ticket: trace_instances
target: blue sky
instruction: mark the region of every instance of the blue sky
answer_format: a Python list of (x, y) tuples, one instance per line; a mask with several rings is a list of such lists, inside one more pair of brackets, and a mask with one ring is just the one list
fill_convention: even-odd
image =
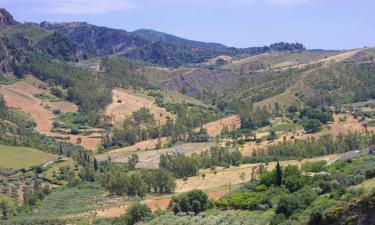
[(196, 40), (222, 43), (229, 46), (243, 47), (267, 45), (278, 41), (293, 42), (301, 42), (310, 49), (316, 48), (333, 49), (346, 49), (367, 46), (375, 46), (375, 1), (371, 0), (0, 0), (0, 6), (9, 10), (17, 20), (22, 22), (27, 21), (35, 22), (48, 21), (52, 22), (73, 21), (86, 21), (93, 24), (132, 31), (141, 28), (148, 28), (169, 33), (186, 38)]

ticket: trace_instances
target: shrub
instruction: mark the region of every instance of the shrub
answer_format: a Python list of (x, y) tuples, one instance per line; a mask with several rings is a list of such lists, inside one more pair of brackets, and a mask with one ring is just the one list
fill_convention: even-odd
[(127, 225), (133, 225), (141, 221), (147, 221), (152, 219), (152, 213), (150, 209), (147, 205), (137, 203), (131, 206), (130, 206), (126, 214), (117, 219), (116, 218), (113, 222), (113, 224), (120, 225), (126, 224)]
[(61, 110), (59, 109), (53, 109), (53, 112), (52, 110), (53, 114), (57, 115), (61, 113)]
[(208, 195), (204, 192), (200, 190), (192, 190), (192, 191), (178, 195), (179, 196), (173, 196), (169, 207), (172, 209), (175, 214), (182, 212), (188, 213), (189, 212), (193, 212), (197, 214), (204, 211), (209, 208), (210, 205), (208, 199)]
[(78, 128), (72, 128), (71, 130), (71, 134), (74, 135), (78, 135), (79, 133), (79, 132)]
[(306, 162), (302, 164), (302, 170), (305, 172), (313, 172), (317, 173), (323, 171), (325, 166), (327, 162), (323, 160), (319, 161), (313, 162)]

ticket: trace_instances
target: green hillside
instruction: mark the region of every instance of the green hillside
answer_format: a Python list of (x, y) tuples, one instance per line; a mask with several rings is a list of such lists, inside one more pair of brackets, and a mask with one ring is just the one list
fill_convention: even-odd
[(5, 168), (16, 169), (27, 168), (40, 165), (49, 161), (57, 159), (56, 155), (49, 154), (33, 148), (17, 147), (10, 146), (0, 145), (0, 167)]

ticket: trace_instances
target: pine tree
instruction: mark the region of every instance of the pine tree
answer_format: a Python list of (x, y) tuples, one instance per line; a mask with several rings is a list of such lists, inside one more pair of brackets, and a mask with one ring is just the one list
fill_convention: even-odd
[(282, 182), (282, 173), (281, 168), (279, 162), (280, 161), (277, 161), (276, 168), (276, 184), (277, 186), (281, 186)]

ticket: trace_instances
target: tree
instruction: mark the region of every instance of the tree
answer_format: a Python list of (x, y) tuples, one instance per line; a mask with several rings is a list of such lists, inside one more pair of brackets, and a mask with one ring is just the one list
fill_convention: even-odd
[(5, 101), (2, 95), (0, 95), (0, 118), (3, 118), (7, 113), (7, 106)]
[(320, 121), (316, 119), (308, 119), (304, 121), (302, 125), (303, 125), (304, 130), (308, 133), (313, 133), (319, 131), (322, 125)]
[(300, 189), (304, 186), (304, 178), (299, 170), (297, 166), (291, 165), (289, 165), (285, 168), (284, 173), (284, 177), (283, 182), (286, 188), (287, 188), (292, 192), (296, 191)]
[(296, 195), (288, 195), (286, 196), (281, 198), (277, 206), (276, 213), (281, 213), (285, 215), (287, 217), (291, 216), (294, 212), (295, 211), (300, 208), (300, 201), (297, 197)]
[(94, 158), (94, 170), (97, 171), (98, 169), (98, 163), (95, 157)]
[(131, 170), (135, 170), (136, 166), (139, 161), (139, 158), (137, 154), (132, 154), (131, 157), (129, 157), (127, 165), (130, 171)]
[(275, 131), (271, 131), (269, 135), (267, 137), (267, 141), (272, 141), (276, 139), (277, 137), (276, 132)]
[(279, 161), (277, 161), (276, 168), (276, 184), (277, 186), (281, 186), (282, 182), (282, 171), (280, 166)]
[(141, 221), (147, 221), (151, 219), (152, 219), (153, 216), (151, 210), (147, 205), (137, 203), (131, 206), (130, 206), (126, 214), (117, 219), (114, 220), (113, 224), (120, 225), (126, 224), (127, 225), (133, 225)]
[(178, 195), (179, 196), (173, 196), (169, 207), (175, 212), (173, 213), (185, 212), (185, 213), (189, 212), (193, 212), (197, 214), (206, 210), (209, 206), (208, 195), (204, 192), (200, 190), (192, 190), (192, 191)]

